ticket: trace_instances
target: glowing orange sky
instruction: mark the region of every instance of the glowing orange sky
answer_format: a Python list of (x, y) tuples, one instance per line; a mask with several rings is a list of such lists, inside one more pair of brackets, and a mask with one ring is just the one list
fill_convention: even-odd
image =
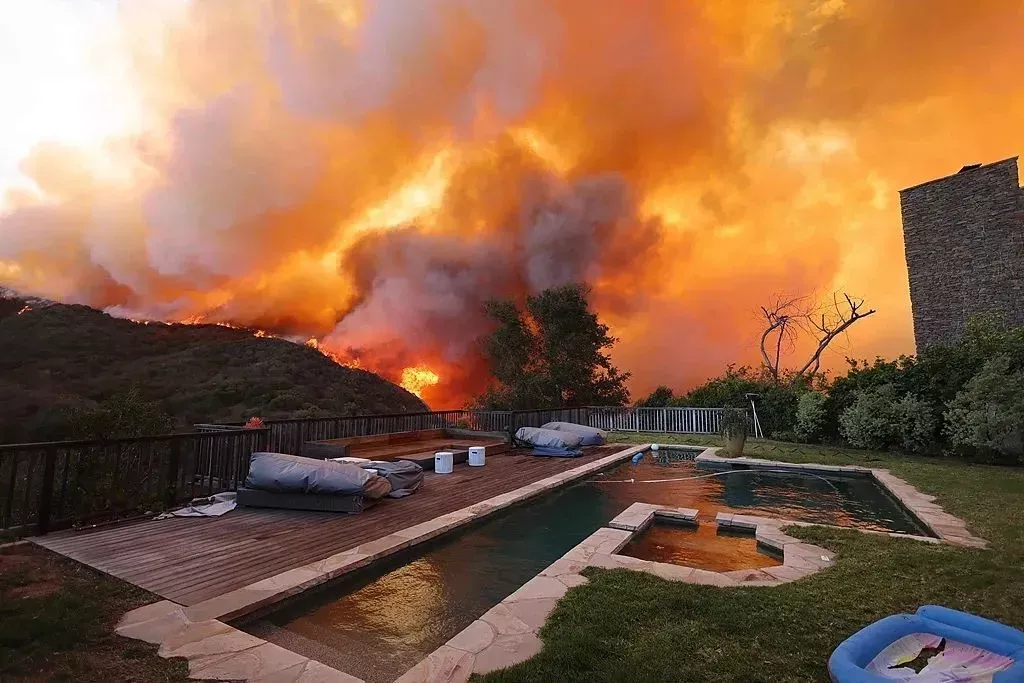
[(87, 303), (127, 317), (224, 321), (322, 340), (323, 347), (398, 381), (408, 367), (440, 376), (422, 390), (432, 406), (458, 405), (485, 380), (475, 341), (486, 328), (479, 306), (489, 296), (514, 296), (579, 279), (593, 285), (595, 305), (621, 340), (613, 355), (638, 395), (661, 383), (683, 389), (735, 362), (756, 362), (757, 309), (771, 294), (850, 291), (877, 309), (826, 362), (839, 368), (844, 354), (893, 356), (913, 349), (897, 190), (972, 164), (1024, 152), (1024, 1), (907, 0), (602, 1), (599, 12), (579, 0), (424, 0), (415, 3), (327, 0), (160, 0), (138, 3), (36, 1), (0, 7), (0, 88), (7, 104), (0, 146), (0, 285), (55, 299)]

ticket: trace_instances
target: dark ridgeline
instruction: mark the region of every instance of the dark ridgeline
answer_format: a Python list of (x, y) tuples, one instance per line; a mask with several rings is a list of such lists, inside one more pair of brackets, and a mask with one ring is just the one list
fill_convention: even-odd
[(969, 318), (978, 314), (996, 314), (1012, 326), (1024, 325), (1024, 190), (1018, 184), (1017, 156), (985, 165), (977, 164), (966, 166), (954, 175), (923, 183), (900, 191), (902, 217), (917, 351), (933, 345), (950, 343), (959, 339)]
[(264, 418), (418, 412), (428, 409), (420, 399), (396, 385), (366, 371), (340, 366), (314, 349), (282, 339), (255, 336), (251, 331), (214, 325), (145, 324), (117, 318), (84, 306), (7, 298), (0, 291), (0, 443), (9, 443), (95, 437), (67, 432), (67, 411), (80, 408), (86, 410), (134, 387), (143, 401), (158, 403), (162, 411), (173, 417), (175, 430), (188, 431), (195, 422), (242, 421), (256, 414)]

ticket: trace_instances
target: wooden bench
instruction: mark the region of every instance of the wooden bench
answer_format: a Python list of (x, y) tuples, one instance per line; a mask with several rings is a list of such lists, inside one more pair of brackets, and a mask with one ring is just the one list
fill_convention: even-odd
[(302, 455), (309, 458), (326, 459), (345, 457), (355, 457), (381, 461), (410, 460), (429, 470), (433, 470), (435, 453), (441, 451), (452, 451), (455, 464), (467, 461), (469, 447), (484, 446), (488, 455), (503, 453), (511, 449), (506, 434), (494, 432), (476, 432), (458, 429), (433, 429), (369, 436), (363, 436), (307, 442), (303, 444)]

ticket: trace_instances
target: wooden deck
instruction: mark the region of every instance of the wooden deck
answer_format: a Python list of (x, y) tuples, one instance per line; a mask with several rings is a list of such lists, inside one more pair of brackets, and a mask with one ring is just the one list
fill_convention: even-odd
[(137, 522), (87, 532), (65, 531), (32, 539), (40, 545), (181, 604), (190, 605), (326, 557), (399, 530), (460, 509), (627, 448), (621, 445), (587, 449), (583, 456), (571, 459), (534, 457), (517, 451), (487, 457), (487, 465), (481, 469), (458, 464), (451, 475), (438, 475), (428, 472), (421, 490), (405, 499), (386, 499), (359, 515), (239, 508), (220, 518), (178, 518)]

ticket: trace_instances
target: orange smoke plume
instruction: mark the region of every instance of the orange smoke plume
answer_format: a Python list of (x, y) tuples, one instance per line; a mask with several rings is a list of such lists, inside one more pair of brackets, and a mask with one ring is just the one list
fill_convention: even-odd
[(712, 3), (695, 0), (605, 0), (599, 11), (579, 0), (200, 0), (145, 3), (35, 1), (0, 10), (0, 26), (18, 20), (19, 32), (5, 42), (17, 57), (0, 66), (0, 88), (8, 104), (0, 142), (0, 285), (43, 297), (85, 303), (128, 317), (229, 323), (300, 338), (318, 338), (320, 349), (424, 393), (435, 406), (458, 405), (487, 382), (479, 352), (483, 301), (581, 280), (593, 286), (595, 307), (621, 340), (613, 359), (632, 374), (635, 394), (663, 383), (683, 388), (737, 361), (757, 362), (755, 310), (773, 293), (851, 291), (878, 309), (826, 363), (840, 365), (843, 352), (865, 357), (911, 351), (912, 339), (897, 190), (974, 162), (1003, 158), (1024, 150), (1023, 9), (1020, 1), (788, 0)]

